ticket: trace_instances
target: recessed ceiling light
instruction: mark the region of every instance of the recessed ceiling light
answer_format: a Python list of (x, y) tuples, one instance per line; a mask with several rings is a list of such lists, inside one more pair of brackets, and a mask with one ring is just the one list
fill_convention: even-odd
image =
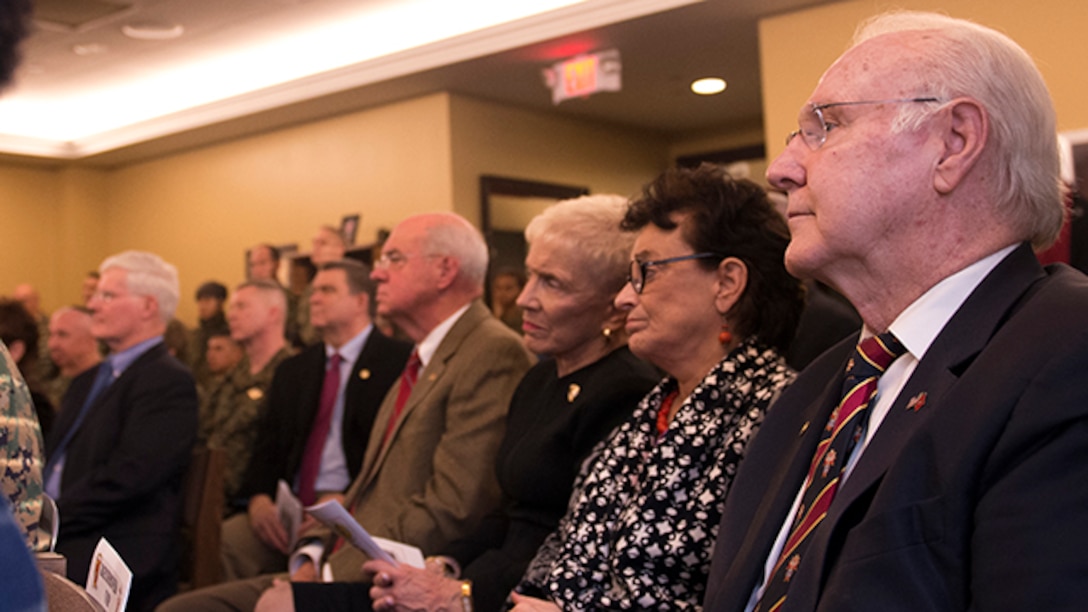
[(184, 27), (180, 24), (166, 24), (158, 22), (144, 21), (140, 22), (135, 22), (123, 25), (121, 30), (124, 35), (131, 38), (139, 40), (170, 40), (180, 37), (184, 32)]
[(72, 52), (79, 56), (89, 56), (103, 54), (107, 52), (108, 48), (106, 45), (97, 43), (87, 43), (85, 44), (77, 44), (72, 46)]
[(712, 95), (720, 93), (726, 89), (727, 84), (723, 79), (714, 77), (702, 78), (695, 81), (691, 84), (691, 90), (695, 93), (701, 95)]

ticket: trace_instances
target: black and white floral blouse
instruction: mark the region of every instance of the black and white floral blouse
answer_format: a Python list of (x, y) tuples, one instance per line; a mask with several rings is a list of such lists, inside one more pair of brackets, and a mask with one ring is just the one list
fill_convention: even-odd
[(550, 600), (564, 610), (698, 610), (702, 600), (725, 497), (745, 448), (771, 403), (795, 375), (776, 352), (746, 341), (724, 358), (682, 403), (667, 431), (659, 437), (656, 428), (657, 415), (665, 397), (677, 388), (675, 378), (665, 378), (643, 399), (633, 415), (595, 449), (575, 486), (565, 518), (542, 546), (516, 590), (527, 595)]

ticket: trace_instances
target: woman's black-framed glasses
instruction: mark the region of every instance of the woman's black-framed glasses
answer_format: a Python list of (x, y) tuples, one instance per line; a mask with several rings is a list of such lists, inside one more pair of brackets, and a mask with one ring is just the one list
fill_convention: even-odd
[(636, 294), (641, 294), (644, 288), (647, 276), (647, 272), (650, 267), (656, 266), (660, 266), (687, 260), (713, 258), (723, 259), (727, 256), (718, 253), (708, 252), (698, 253), (656, 260), (646, 261), (640, 261), (636, 258), (632, 259), (630, 266), (629, 275), (627, 280), (631, 285)]

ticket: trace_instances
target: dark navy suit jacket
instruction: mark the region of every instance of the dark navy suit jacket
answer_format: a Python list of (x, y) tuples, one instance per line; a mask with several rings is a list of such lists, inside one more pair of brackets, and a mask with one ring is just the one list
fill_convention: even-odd
[[(268, 411), (261, 423), (253, 454), (240, 493), (246, 498), (263, 493), (275, 498), (276, 482), (281, 478), (291, 484), (300, 467), (307, 440), (317, 414), (326, 366), (325, 344), (317, 343), (281, 363), (276, 371), (268, 392)], [(342, 443), (351, 479), (355, 478), (359, 471), (378, 409), (389, 388), (397, 382), (412, 349), (411, 343), (388, 338), (373, 328), (354, 365), (345, 389), (345, 408), (342, 423)]]
[[(106, 537), (135, 575), (128, 608), (135, 611), (149, 609), (176, 590), (179, 555), (182, 480), (192, 454), (197, 429), (197, 397), (192, 375), (160, 342), (143, 353), (96, 400), (68, 447), (61, 482), (57, 551), (67, 556), (68, 578), (84, 585), (99, 538)], [(53, 452), (72, 425), (95, 379), (99, 365), (76, 377), (65, 395), (57, 422), (46, 443), (46, 454)]]
[[(981, 283), (935, 339), (834, 500), (793, 580), (782, 611), (895, 611), (1083, 609), (1088, 596), (1088, 386), (1088, 278), (1062, 264), (1042, 269), (1025, 243), (1012, 252)], [(839, 397), (844, 366), (856, 339), (848, 339), (811, 364), (770, 410), (730, 490), (714, 556), (705, 607), (708, 612), (741, 611), (762, 576), (770, 548), (801, 485), (823, 426)], [(925, 404), (912, 410), (910, 400), (923, 394)]]

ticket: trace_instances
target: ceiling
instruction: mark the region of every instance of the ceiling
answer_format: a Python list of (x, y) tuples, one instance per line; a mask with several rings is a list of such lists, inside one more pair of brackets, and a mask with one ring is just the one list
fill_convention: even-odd
[[(451, 91), (518, 106), (653, 131), (671, 137), (689, 136), (703, 130), (757, 126), (762, 122), (756, 21), (761, 17), (827, 2), (817, 0), (537, 0), (546, 10), (534, 15), (520, 15), (509, 6), (528, 7), (530, 0), (441, 0), (427, 8), (422, 0), (36, 0), (38, 27), (24, 47), (24, 62), (14, 85), (0, 100), (0, 153), (113, 165), (437, 91)], [(576, 53), (614, 49), (621, 53), (623, 89), (553, 104), (542, 70)], [(690, 81), (702, 76), (720, 76), (729, 82), (724, 93), (705, 97), (690, 93)], [(136, 40), (121, 33), (127, 24), (155, 36), (179, 24), (185, 32), (172, 40)], [(383, 30), (398, 48), (361, 55), (359, 49), (376, 44)], [(227, 91), (200, 99), (200, 86), (215, 81)], [(317, 57), (318, 68), (297, 66), (296, 58)], [(407, 22), (384, 21), (392, 12), (403, 9)], [(484, 23), (463, 25), (454, 22), (467, 14)], [(337, 44), (335, 29), (340, 28), (348, 37)], [(273, 80), (262, 84), (257, 77), (262, 70)], [(319, 32), (319, 39), (302, 37), (306, 32)], [(215, 75), (216, 67), (229, 68), (224, 75)]]

